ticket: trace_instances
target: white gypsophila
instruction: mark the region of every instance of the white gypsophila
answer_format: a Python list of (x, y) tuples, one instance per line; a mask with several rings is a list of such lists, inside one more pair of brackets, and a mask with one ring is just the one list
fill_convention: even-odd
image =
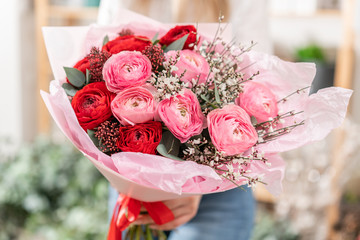
[(243, 162), (244, 161), (238, 158), (236, 158), (232, 160), (232, 163), (235, 164), (239, 164)]
[(230, 86), (233, 86), (238, 84), (238, 81), (237, 80), (233, 78), (230, 78), (226, 80), (226, 84)]
[(226, 92), (227, 86), (225, 83), (221, 83), (218, 87), (220, 88), (218, 89), (224, 92)]
[(236, 181), (240, 180), (241, 176), (240, 172), (236, 171), (238, 172), (235, 172), (232, 174), (234, 178), (235, 182)]
[(226, 166), (228, 170), (229, 173), (233, 173), (234, 172), (234, 168), (232, 164), (227, 164)]
[(178, 67), (174, 65), (170, 66), (170, 72), (178, 71)]

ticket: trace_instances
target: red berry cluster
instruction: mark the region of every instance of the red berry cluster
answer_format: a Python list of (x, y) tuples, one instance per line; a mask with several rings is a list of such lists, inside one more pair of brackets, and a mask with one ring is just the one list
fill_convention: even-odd
[(105, 63), (111, 55), (110, 53), (106, 51), (102, 51), (95, 47), (93, 47), (87, 57), (89, 59), (90, 65), (90, 72), (91, 78), (90, 82), (94, 82), (103, 81), (102, 72), (103, 67)]
[(160, 69), (163, 65), (164, 60), (165, 62), (165, 58), (164, 53), (160, 46), (154, 45), (149, 45), (151, 46), (147, 46), (142, 52), (144, 55), (148, 57), (151, 62), (152, 66), (152, 70), (155, 74), (159, 72)]
[(120, 152), (120, 150), (117, 145), (117, 143), (119, 136), (119, 131), (120, 123), (108, 120), (100, 124), (95, 132), (95, 136), (100, 142), (100, 150), (107, 153), (111, 154), (113, 153)]
[(132, 30), (125, 28), (127, 29), (122, 29), (122, 31), (118, 33), (120, 37), (121, 36), (125, 36), (134, 35), (135, 34)]

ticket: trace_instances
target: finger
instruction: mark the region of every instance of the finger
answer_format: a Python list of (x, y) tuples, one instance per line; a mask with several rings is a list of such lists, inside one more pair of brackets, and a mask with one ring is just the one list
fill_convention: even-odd
[(163, 202), (168, 208), (172, 210), (177, 208), (185, 206), (192, 203), (191, 199), (192, 201), (191, 197), (186, 197), (188, 198), (182, 198), (170, 200), (163, 201)]
[(184, 208), (180, 207), (173, 211), (175, 218), (173, 221), (160, 225), (155, 224), (151, 224), (149, 225), (151, 229), (152, 228), (162, 230), (171, 230), (179, 226), (184, 224), (192, 219), (196, 214), (197, 213), (188, 208)]
[(133, 224), (138, 225), (154, 224), (154, 222), (152, 218), (151, 219), (150, 215), (146, 214), (143, 214), (139, 215), (137, 219), (133, 222)]
[(152, 229), (159, 230), (172, 230), (184, 224), (190, 220), (191, 218), (191, 216), (189, 215), (184, 215), (182, 216), (175, 219), (175, 220), (168, 223), (161, 225), (151, 224), (148, 226)]

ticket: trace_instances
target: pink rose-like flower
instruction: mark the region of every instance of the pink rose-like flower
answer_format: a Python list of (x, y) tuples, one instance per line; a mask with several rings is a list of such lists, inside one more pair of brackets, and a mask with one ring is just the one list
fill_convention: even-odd
[(245, 110), (250, 116), (254, 116), (258, 122), (262, 122), (267, 121), (271, 118), (277, 117), (278, 112), (278, 108), (276, 99), (275, 95), (271, 92), (269, 88), (260, 83), (249, 81), (244, 86), (243, 92), (239, 94), (239, 97), (235, 101), (235, 103)]
[(130, 87), (118, 93), (114, 99), (111, 104), (111, 109), (113, 114), (119, 121), (124, 126), (137, 124), (146, 122), (154, 119), (155, 109), (155, 105), (154, 98), (150, 91), (142, 87)]
[(116, 93), (124, 89), (129, 87), (140, 86), (144, 84), (148, 80), (151, 75), (151, 70), (152, 68), (150, 60), (144, 55), (139, 52), (135, 51), (123, 51), (119, 53), (112, 55), (105, 63), (103, 69), (103, 77), (109, 90)]
[[(210, 69), (209, 65), (205, 58), (199, 54), (190, 50), (181, 50), (180, 53), (180, 59), (176, 64), (177, 70), (172, 72), (172, 74), (180, 76), (186, 69), (185, 75), (180, 79), (184, 82), (187, 82), (189, 87), (192, 87), (193, 79), (199, 83), (197, 84), (205, 83), (209, 73)], [(175, 59), (178, 51), (170, 51), (166, 53), (166, 59), (170, 61), (170, 58)]]
[(207, 117), (207, 121), (209, 133), (212, 141), (218, 151), (223, 152), (227, 156), (235, 155), (240, 154), (246, 151), (256, 143), (258, 139), (257, 133), (255, 129), (252, 125), (249, 115), (240, 107), (236, 105), (230, 104), (232, 105), (227, 105), (221, 109), (216, 109), (210, 112)]
[(173, 134), (177, 138), (183, 143), (193, 136), (200, 134), (205, 127), (205, 117), (201, 110), (201, 108), (197, 98), (193, 92), (188, 89), (184, 89), (184, 93), (173, 96), (171, 98), (162, 100), (158, 106), (158, 114), (161, 119)]

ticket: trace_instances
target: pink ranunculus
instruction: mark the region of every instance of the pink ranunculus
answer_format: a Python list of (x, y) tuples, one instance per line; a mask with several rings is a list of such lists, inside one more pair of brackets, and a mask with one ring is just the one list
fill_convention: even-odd
[(205, 127), (206, 126), (205, 117), (201, 110), (200, 105), (196, 96), (192, 91), (188, 89), (183, 89), (184, 93), (173, 96), (171, 98), (162, 100), (159, 104), (157, 112), (160, 118), (173, 134), (177, 138), (183, 143), (193, 136), (200, 134)]
[(152, 93), (148, 90), (142, 87), (130, 87), (118, 93), (114, 99), (111, 104), (111, 109), (113, 114), (119, 121), (124, 126), (137, 124), (146, 122), (154, 119), (155, 111), (155, 102)]
[(211, 139), (218, 151), (223, 152), (227, 156), (229, 156), (243, 153), (251, 147), (257, 142), (258, 138), (257, 133), (255, 129), (252, 125), (249, 115), (240, 107), (231, 103), (230, 105), (227, 105), (221, 109), (217, 109), (213, 110), (208, 114), (207, 119), (208, 128)]
[(271, 118), (276, 117), (278, 113), (278, 109), (277, 102), (275, 95), (271, 91), (271, 90), (264, 85), (260, 83), (250, 81), (245, 83), (243, 91), (235, 101), (235, 103), (245, 110), (250, 116), (254, 116), (258, 122), (262, 122), (267, 121)]
[(140, 86), (144, 84), (150, 78), (152, 66), (150, 60), (144, 55), (139, 52), (135, 51), (123, 51), (119, 53), (112, 55), (105, 63), (103, 69), (103, 77), (109, 90), (116, 93), (124, 89), (129, 87)]
[[(180, 53), (180, 59), (176, 64), (177, 70), (173, 71), (172, 74), (180, 76), (186, 70), (184, 75), (181, 80), (184, 82), (187, 82), (189, 87), (192, 87), (193, 79), (199, 84), (206, 82), (210, 69), (209, 65), (205, 58), (199, 54), (190, 50), (181, 50)], [(178, 51), (168, 51), (165, 56), (169, 62), (170, 58), (175, 59)]]

